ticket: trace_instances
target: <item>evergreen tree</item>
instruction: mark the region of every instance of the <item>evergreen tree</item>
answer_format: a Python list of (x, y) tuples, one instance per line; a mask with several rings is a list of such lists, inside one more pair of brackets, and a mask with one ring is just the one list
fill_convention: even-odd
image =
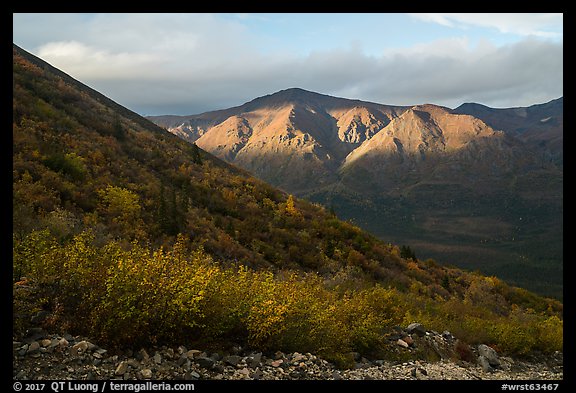
[(194, 142), (192, 145), (192, 159), (193, 163), (200, 165), (202, 165), (202, 160), (200, 152), (200, 150), (196, 144)]
[(405, 259), (410, 259), (415, 260), (417, 259), (415, 254), (413, 250), (409, 247), (411, 246), (403, 245), (402, 245), (400, 249), (400, 256)]

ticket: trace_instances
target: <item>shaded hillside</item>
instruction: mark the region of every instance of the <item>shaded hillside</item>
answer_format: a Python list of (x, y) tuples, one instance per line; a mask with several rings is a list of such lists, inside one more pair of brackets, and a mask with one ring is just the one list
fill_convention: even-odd
[(469, 114), (481, 119), (495, 129), (504, 130), (538, 148), (547, 159), (562, 164), (563, 160), (563, 97), (543, 104), (538, 104), (527, 107), (507, 108), (491, 108), (477, 103), (464, 103), (453, 111), (457, 113)]
[(494, 275), (544, 294), (562, 298), (563, 231), (562, 99), (533, 107), (496, 110), (476, 104), (466, 104), (455, 110), (429, 104), (410, 107), (391, 106), (333, 97), (298, 89), (287, 89), (229, 109), (192, 116), (158, 116), (149, 118), (173, 133), (287, 191), (332, 208), (341, 218), (354, 220), (361, 227), (392, 243), (412, 245), (419, 256)]
[[(358, 224), (389, 241), (409, 244), (422, 256), (495, 275), (511, 282), (549, 295), (562, 296), (563, 268), (563, 169), (548, 159), (543, 159), (544, 152), (506, 132), (493, 129), (478, 119), (467, 115), (453, 114), (450, 110), (432, 106), (426, 106), (406, 112), (370, 140), (350, 154), (342, 170), (340, 183), (320, 190), (308, 198), (331, 203), (343, 218), (353, 218)], [(361, 194), (363, 202), (357, 203)]]
[(562, 303), (507, 285), (497, 279), (416, 259), (408, 248), (385, 243), (349, 223), (341, 221), (323, 208), (284, 193), (231, 166), (128, 111), (14, 45), (13, 58), (13, 335), (19, 339), (32, 324), (92, 337), (114, 346), (184, 343), (221, 347), (235, 342), (257, 349), (316, 352), (343, 365), (350, 364), (352, 352), (387, 355), (385, 343), (396, 325), (420, 321), (437, 330), (449, 329), (467, 342), (498, 345), (504, 353), (525, 354), (533, 350), (552, 351), (562, 348)]

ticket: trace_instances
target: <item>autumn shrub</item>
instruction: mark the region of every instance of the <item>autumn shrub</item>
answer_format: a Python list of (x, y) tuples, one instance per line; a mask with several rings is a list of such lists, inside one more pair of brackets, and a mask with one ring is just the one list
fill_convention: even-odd
[(263, 350), (277, 350), (315, 353), (343, 367), (353, 366), (352, 352), (359, 352), (368, 356), (386, 356), (385, 335), (395, 326), (417, 321), (434, 330), (449, 330), (463, 341), (472, 345), (482, 343), (493, 345), (506, 354), (524, 354), (535, 349), (546, 351), (562, 350), (562, 320), (558, 317), (515, 307), (507, 317), (481, 305), (471, 304), (468, 299), (432, 299), (416, 292), (405, 293), (378, 285), (347, 286), (346, 282), (332, 282), (328, 287), (317, 274), (307, 273), (256, 271), (241, 266), (224, 267), (214, 262), (202, 248), (190, 249), (188, 240), (180, 235), (171, 247), (152, 249), (146, 245), (113, 241), (97, 245), (93, 231), (86, 230), (61, 243), (47, 230), (32, 232), (23, 239), (14, 241), (14, 282), (26, 275), (30, 290), (22, 290), (22, 286), (14, 285), (15, 302), (15, 324), (21, 331), (30, 314), (42, 309), (51, 309), (62, 326), (116, 346), (195, 341), (234, 342)]
[(404, 314), (398, 306), (400, 305), (393, 289), (385, 289), (379, 286), (345, 295), (340, 302), (338, 312), (340, 318), (349, 331), (352, 348), (356, 351), (366, 353), (382, 347), (383, 332), (395, 325), (401, 323)]
[(537, 335), (536, 337), (537, 347), (541, 350), (549, 352), (554, 351), (563, 351), (563, 321), (558, 316), (553, 315), (540, 322), (536, 327)]
[(462, 360), (468, 362), (474, 362), (475, 360), (475, 356), (470, 347), (470, 346), (461, 340), (458, 339), (455, 343), (454, 346), (454, 350), (459, 360)]
[(285, 316), (283, 334), (278, 337), (278, 345), (288, 351), (310, 352), (319, 354), (327, 359), (332, 359), (340, 353), (347, 350), (350, 341), (349, 332), (343, 320), (339, 319), (337, 310), (339, 306), (338, 300), (335, 294), (325, 289), (322, 285), (318, 276), (310, 275), (302, 278), (292, 274), (281, 281), (282, 294), (289, 305)]

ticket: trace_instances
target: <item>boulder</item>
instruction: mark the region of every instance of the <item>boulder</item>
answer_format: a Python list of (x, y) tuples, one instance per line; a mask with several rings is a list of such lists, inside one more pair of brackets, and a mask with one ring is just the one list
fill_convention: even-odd
[(263, 353), (259, 352), (251, 355), (246, 358), (246, 362), (250, 368), (255, 368), (261, 365), (262, 355), (262, 354)]
[(89, 347), (89, 343), (87, 341), (83, 340), (73, 345), (70, 351), (70, 355), (73, 356), (78, 356), (79, 354), (83, 354), (87, 351)]
[(423, 325), (419, 323), (411, 323), (406, 329), (407, 333), (412, 334), (416, 334), (421, 337), (425, 335), (426, 331)]
[(456, 338), (448, 331), (446, 330), (442, 333), (442, 337), (446, 340), (452, 341)]
[(405, 348), (408, 348), (409, 346), (410, 345), (403, 340), (402, 339), (398, 339), (396, 343), (398, 343), (396, 344)]
[(496, 367), (500, 366), (500, 361), (497, 352), (492, 348), (484, 344), (480, 344), (478, 347), (479, 356), (482, 357), (486, 358), (486, 359), (492, 367)]
[(478, 364), (482, 367), (483, 371), (488, 372), (493, 372), (494, 370), (494, 369), (490, 364), (488, 360), (485, 356), (479, 356), (478, 360)]

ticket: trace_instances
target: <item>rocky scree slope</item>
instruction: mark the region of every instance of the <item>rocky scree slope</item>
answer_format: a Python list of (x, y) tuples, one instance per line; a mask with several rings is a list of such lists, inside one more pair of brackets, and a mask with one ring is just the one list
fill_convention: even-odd
[[(421, 324), (415, 323), (405, 328), (398, 328), (395, 336), (389, 337), (390, 345), (399, 356), (405, 356), (406, 360), (393, 361), (378, 359), (369, 360), (355, 353), (353, 369), (338, 369), (331, 363), (310, 353), (258, 352), (236, 345), (225, 351), (214, 352), (188, 348), (184, 345), (173, 347), (130, 348), (123, 351), (109, 351), (80, 336), (49, 334), (41, 328), (33, 328), (22, 341), (13, 341), (13, 378), (20, 380), (202, 380), (563, 380), (563, 355), (559, 352), (550, 355), (521, 360), (498, 355), (494, 349), (482, 344), (474, 348), (463, 344), (449, 332), (426, 331)], [(430, 351), (435, 360), (408, 359), (419, 350)]]

